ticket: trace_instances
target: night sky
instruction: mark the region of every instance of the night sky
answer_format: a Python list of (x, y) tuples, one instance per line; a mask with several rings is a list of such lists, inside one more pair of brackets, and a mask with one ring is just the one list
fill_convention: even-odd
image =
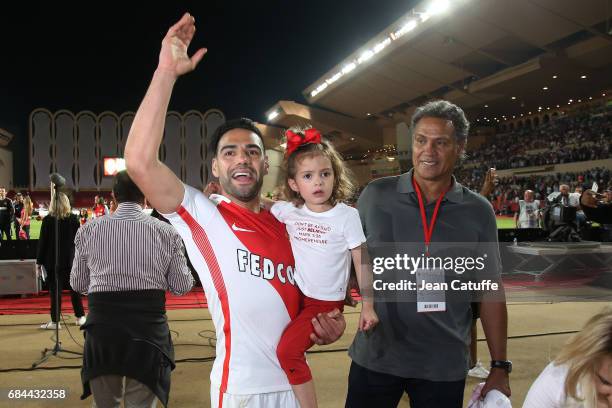
[(55, 111), (60, 109), (122, 112), (137, 109), (156, 66), (160, 43), (168, 28), (187, 10), (195, 17), (198, 30), (189, 50), (206, 47), (209, 51), (196, 71), (180, 79), (175, 88), (170, 108), (182, 112), (192, 109), (203, 111), (213, 108), (221, 109), (227, 117), (246, 116), (265, 123), (264, 112), (280, 99), (303, 101), (302, 90), (413, 7), (415, 0), (314, 0), (294, 1), (266, 0), (252, 1), (134, 2), (126, 0), (122, 2), (83, 2), (57, 5), (61, 2), (43, 2), (9, 10), (4, 4), (0, 17), (0, 38), (2, 42), (0, 65), (0, 126), (16, 135), (9, 147), (14, 153), (14, 185), (23, 186), (28, 184), (27, 137), (27, 120), (31, 110), (42, 107)]

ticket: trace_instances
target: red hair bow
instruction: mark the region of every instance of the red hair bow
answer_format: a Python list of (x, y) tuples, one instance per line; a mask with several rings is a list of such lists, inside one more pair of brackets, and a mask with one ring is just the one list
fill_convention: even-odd
[(305, 130), (303, 135), (298, 133), (295, 133), (290, 130), (286, 131), (287, 146), (285, 155), (288, 157), (290, 155), (298, 148), (303, 145), (311, 143), (316, 144), (321, 144), (321, 135), (318, 129), (310, 128)]

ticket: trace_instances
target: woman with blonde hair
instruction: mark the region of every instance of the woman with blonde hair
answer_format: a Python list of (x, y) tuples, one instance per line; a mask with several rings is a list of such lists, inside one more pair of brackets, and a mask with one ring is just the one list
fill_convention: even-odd
[[(74, 254), (74, 239), (79, 226), (78, 218), (71, 211), (69, 199), (65, 194), (60, 192), (57, 200), (52, 197), (48, 215), (43, 220), (38, 243), (37, 258), (37, 267), (39, 271), (43, 265), (47, 273), (47, 280), (51, 297), (51, 321), (40, 326), (43, 329), (50, 329), (54, 330), (59, 323), (59, 317), (61, 309), (61, 293), (63, 288), (70, 288), (71, 301), (77, 319), (76, 324), (81, 325), (85, 323), (84, 311), (80, 295), (71, 288), (69, 284), (70, 273)], [(55, 246), (55, 220), (58, 220), (59, 249), (57, 265), (58, 269), (56, 271)], [(56, 272), (57, 274), (57, 288), (56, 285)]]
[(582, 330), (567, 343), (554, 361), (548, 365), (536, 380), (528, 392), (523, 408), (612, 408), (612, 308), (608, 307), (588, 321)]
[(33, 209), (32, 199), (27, 194), (23, 199), (22, 209), (18, 216), (17, 220), (20, 226), (19, 235), (16, 239), (30, 239), (30, 221)]

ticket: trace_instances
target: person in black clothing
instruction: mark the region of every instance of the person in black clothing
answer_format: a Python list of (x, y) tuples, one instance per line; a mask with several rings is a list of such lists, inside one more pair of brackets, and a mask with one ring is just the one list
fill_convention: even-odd
[[(605, 195), (595, 193), (590, 189), (583, 192), (580, 199), (580, 203), (587, 219), (603, 224), (612, 224), (612, 201), (608, 199), (610, 193), (608, 189)], [(599, 201), (598, 198), (606, 198), (603, 200)]]
[[(71, 301), (77, 319), (76, 324), (81, 325), (85, 323), (84, 311), (80, 295), (71, 288), (69, 284), (70, 273), (74, 255), (74, 240), (79, 226), (79, 222), (76, 216), (72, 214), (69, 199), (64, 193), (59, 193), (57, 206), (53, 197), (51, 201), (48, 215), (43, 219), (40, 234), (37, 251), (37, 266), (40, 275), (42, 267), (45, 269), (51, 297), (51, 321), (40, 326), (43, 329), (55, 329), (55, 325), (59, 324), (58, 317), (61, 310), (61, 292), (63, 288), (70, 288)], [(55, 271), (55, 222), (55, 218), (59, 218), (59, 269)], [(56, 298), (56, 284), (55, 273), (58, 274), (58, 290), (60, 294), (59, 305)]]
[(12, 201), (6, 196), (6, 191), (4, 187), (0, 187), (0, 240), (2, 240), (3, 233), (6, 237), (6, 240), (11, 241), (11, 222), (13, 218), (14, 214), (14, 209)]
[(18, 219), (21, 217), (21, 213), (23, 208), (23, 197), (21, 193), (16, 193), (13, 204), (14, 210), (13, 222), (14, 226), (15, 234), (16, 239), (19, 239), (19, 233), (21, 229), (21, 225)]

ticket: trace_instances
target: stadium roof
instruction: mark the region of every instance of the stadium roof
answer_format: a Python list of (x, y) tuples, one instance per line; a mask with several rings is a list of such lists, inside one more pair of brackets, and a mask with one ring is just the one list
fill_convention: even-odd
[[(505, 117), (531, 112), (598, 96), (609, 89), (612, 82), (612, 8), (608, 0), (434, 0), (424, 1), (337, 65), (304, 90), (304, 95), (310, 105), (363, 121), (375, 117), (394, 122), (394, 115), (400, 121), (405, 119), (415, 107), (427, 100), (438, 98), (451, 100), (464, 108), (471, 120), (487, 117)], [(281, 115), (269, 122), (286, 126), (296, 123)]]

